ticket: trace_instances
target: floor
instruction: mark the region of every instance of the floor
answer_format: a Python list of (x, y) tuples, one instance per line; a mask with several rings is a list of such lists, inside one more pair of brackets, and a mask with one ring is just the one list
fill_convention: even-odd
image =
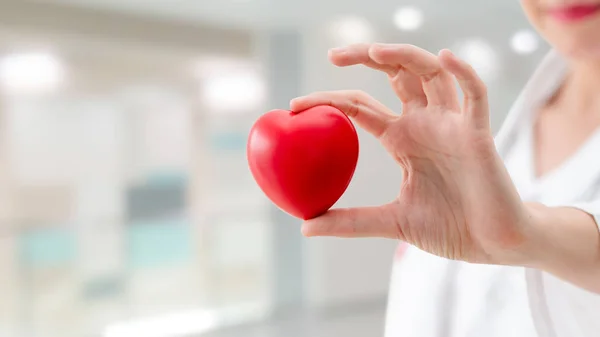
[(292, 314), (260, 324), (249, 325), (210, 333), (197, 337), (318, 337), (374, 337), (383, 336), (383, 332), (385, 312), (385, 301), (375, 301), (377, 302), (364, 303), (341, 307), (319, 312), (299, 312)]

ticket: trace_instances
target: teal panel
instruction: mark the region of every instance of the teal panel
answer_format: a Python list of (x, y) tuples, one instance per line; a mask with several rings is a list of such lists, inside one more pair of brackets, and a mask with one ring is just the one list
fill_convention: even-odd
[(128, 258), (129, 265), (133, 268), (150, 268), (182, 264), (188, 262), (191, 258), (193, 253), (190, 227), (187, 222), (179, 220), (173, 220), (169, 221), (160, 221), (143, 223), (139, 222), (128, 226)]
[(232, 132), (225, 132), (221, 133), (217, 133), (210, 136), (210, 145), (212, 150), (239, 151), (245, 151), (246, 149), (247, 139), (248, 135), (247, 134)]
[(27, 266), (35, 268), (60, 267), (67, 265), (75, 260), (77, 252), (75, 236), (71, 231), (62, 229), (46, 229), (44, 230), (37, 230), (23, 234), (20, 239), (20, 252), (22, 262)]

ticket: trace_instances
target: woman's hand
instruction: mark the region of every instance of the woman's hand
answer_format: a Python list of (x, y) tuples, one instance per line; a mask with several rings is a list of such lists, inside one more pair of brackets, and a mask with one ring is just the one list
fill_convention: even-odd
[[(357, 208), (332, 210), (322, 216), (303, 223), (303, 233), (308, 236), (369, 237), (398, 238), (439, 256), (479, 263), (519, 264), (527, 241), (529, 216), (495, 148), (489, 122), (489, 110), (485, 85), (471, 67), (446, 50), (437, 56), (411, 45), (361, 44), (330, 51), (331, 63), (342, 67), (360, 64), (386, 73), (395, 92), (403, 104), (403, 113), (398, 115), (364, 93), (355, 91), (320, 92), (292, 100), (291, 110), (301, 111), (313, 106), (327, 104), (339, 108), (351, 117), (358, 125), (378, 138), (402, 169), (404, 180), (397, 198), (390, 203), (379, 207)], [(461, 106), (456, 90), (456, 78), (466, 98)]]

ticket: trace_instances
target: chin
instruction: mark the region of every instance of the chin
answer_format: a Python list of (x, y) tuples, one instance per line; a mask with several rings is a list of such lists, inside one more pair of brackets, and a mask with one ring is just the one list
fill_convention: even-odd
[(544, 25), (540, 32), (553, 47), (568, 58), (583, 59), (600, 59), (600, 20), (593, 20), (584, 24), (558, 24), (554, 22)]
[[(600, 60), (600, 34), (578, 31), (567, 31), (563, 30), (557, 34), (544, 34), (547, 40), (552, 46), (555, 49), (566, 57), (572, 59), (596, 59)], [(598, 32), (600, 32), (600, 27), (598, 27)]]
[(570, 43), (564, 43), (554, 44), (554, 48), (566, 57), (573, 60), (588, 61), (600, 61), (600, 43), (591, 44), (587, 43), (578, 43), (574, 41)]

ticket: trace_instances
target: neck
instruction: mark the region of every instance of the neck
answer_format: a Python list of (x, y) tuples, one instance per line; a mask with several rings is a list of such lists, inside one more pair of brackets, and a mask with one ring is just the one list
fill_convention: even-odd
[(571, 66), (571, 71), (561, 91), (559, 99), (561, 105), (570, 107), (567, 111), (578, 114), (600, 114), (600, 63), (596, 62), (574, 62)]

